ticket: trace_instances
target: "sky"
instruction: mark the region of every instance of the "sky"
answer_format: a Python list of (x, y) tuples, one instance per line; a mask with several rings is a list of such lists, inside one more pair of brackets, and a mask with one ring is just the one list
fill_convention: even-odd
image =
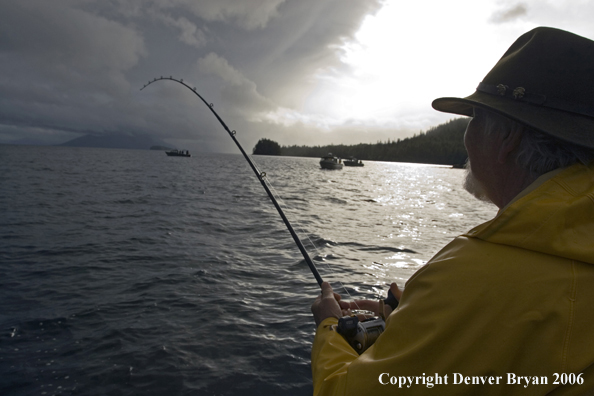
[(86, 134), (152, 135), (180, 149), (202, 152), (237, 152), (232, 141), (207, 108), (191, 92), (173, 81), (159, 81), (140, 91), (147, 82), (159, 76), (173, 76), (195, 87), (237, 135), (247, 152), (262, 138), (272, 139), (282, 145), (315, 145), (372, 143), (408, 137), (456, 117), (433, 110), (430, 101), (441, 96), (468, 96), (518, 36), (540, 25), (565, 29), (594, 40), (594, 0), (191, 0), (0, 0), (0, 144), (32, 143), (58, 144)]

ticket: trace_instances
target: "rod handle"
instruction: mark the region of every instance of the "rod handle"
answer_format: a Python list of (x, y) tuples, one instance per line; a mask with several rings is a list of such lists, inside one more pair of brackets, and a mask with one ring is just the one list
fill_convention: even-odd
[(388, 296), (385, 300), (384, 298), (384, 303), (390, 306), (392, 309), (393, 310), (397, 308), (399, 304), (399, 302), (389, 288), (388, 292)]

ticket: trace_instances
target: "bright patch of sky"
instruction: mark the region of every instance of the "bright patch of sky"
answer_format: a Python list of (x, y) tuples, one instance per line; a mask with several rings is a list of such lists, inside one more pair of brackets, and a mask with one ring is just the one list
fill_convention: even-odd
[(383, 124), (399, 124), (398, 119), (408, 119), (412, 122), (417, 117), (427, 117), (431, 112), (430, 104), (433, 99), (442, 96), (465, 96), (471, 94), (478, 83), (512, 42), (501, 40), (492, 28), (485, 26), (495, 7), (491, 2), (478, 2), (470, 0), (447, 1), (418, 1), (412, 2), (390, 1), (375, 15), (368, 16), (356, 35), (356, 40), (345, 44), (342, 48), (343, 52), (342, 61), (349, 66), (351, 73), (338, 73), (334, 70), (325, 70), (318, 75), (320, 83), (310, 96), (304, 110), (309, 113), (323, 112), (339, 123), (346, 118), (359, 122)]

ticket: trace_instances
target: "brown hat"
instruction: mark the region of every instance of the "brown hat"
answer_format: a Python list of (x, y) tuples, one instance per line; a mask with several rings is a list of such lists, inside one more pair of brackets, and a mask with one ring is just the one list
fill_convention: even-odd
[(465, 98), (455, 98), (447, 97), (434, 100), (431, 106), (440, 111), (471, 116), (473, 107), (483, 108), (496, 112), (532, 128), (566, 141), (594, 149), (594, 41), (559, 29), (539, 27), (519, 37), (477, 87), (476, 92)]

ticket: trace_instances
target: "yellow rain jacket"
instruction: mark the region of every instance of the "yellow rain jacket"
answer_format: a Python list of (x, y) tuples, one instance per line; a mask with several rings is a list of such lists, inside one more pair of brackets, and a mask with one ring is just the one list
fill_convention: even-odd
[(329, 317), (318, 326), (312, 350), (312, 369), (315, 395), (390, 395), (394, 394), (443, 395), (573, 395), (594, 394), (594, 171), (582, 165), (575, 165), (557, 172), (553, 177), (545, 175), (530, 186), (492, 220), (455, 239), (408, 280), (399, 307), (387, 318), (385, 331), (371, 348), (359, 356), (334, 329), (337, 320)]

